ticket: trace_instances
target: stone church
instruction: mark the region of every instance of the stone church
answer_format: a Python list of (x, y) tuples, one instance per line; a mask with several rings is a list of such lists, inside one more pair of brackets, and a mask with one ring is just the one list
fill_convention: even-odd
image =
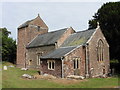
[(60, 29), (61, 30), (57, 30), (50, 32), (48, 31), (48, 27), (38, 14), (38, 16), (35, 19), (29, 20), (24, 23), (18, 27), (18, 36), (17, 55), (17, 67), (24, 67), (26, 68), (39, 70), (42, 74), (50, 74), (55, 76), (65, 78), (70, 75), (77, 75), (87, 77), (97, 77), (103, 75), (108, 75), (110, 66), (109, 61), (109, 46), (99, 26), (99, 24), (96, 29), (86, 30), (76, 32), (72, 27)]

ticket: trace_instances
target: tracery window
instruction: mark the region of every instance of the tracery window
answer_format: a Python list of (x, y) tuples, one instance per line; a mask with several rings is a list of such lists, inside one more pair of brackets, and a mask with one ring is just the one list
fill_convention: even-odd
[(98, 41), (97, 50), (97, 60), (99, 61), (103, 61), (104, 57), (104, 44), (102, 40), (101, 39)]

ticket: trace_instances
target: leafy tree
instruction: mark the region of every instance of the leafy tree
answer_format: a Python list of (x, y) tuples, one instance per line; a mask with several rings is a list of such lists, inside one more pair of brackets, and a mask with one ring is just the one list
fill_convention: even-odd
[(100, 24), (100, 26), (104, 35), (106, 38), (110, 46), (110, 59), (118, 59), (120, 63), (120, 2), (108, 2), (110, 3), (103, 4), (100, 9), (98, 9), (97, 13), (94, 14), (96, 15), (94, 15), (92, 20), (89, 20), (89, 29), (96, 28), (97, 24), (98, 21)]
[(1, 44), (2, 52), (2, 61), (8, 61), (14, 63), (15, 63), (16, 59), (16, 41), (14, 40), (10, 37), (9, 38), (9, 34), (11, 34), (11, 32), (10, 32), (5, 28), (0, 28), (0, 32), (2, 32), (0, 35), (0, 39), (2, 39), (2, 46)]

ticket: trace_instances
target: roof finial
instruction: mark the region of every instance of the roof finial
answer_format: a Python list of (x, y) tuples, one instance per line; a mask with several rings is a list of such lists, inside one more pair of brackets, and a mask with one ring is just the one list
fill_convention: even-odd
[(100, 25), (98, 21), (97, 24), (97, 28), (100, 28)]

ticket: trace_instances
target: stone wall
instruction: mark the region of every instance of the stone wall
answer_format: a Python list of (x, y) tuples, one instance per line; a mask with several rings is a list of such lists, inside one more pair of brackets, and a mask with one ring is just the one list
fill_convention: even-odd
[(72, 27), (71, 27), (67, 29), (57, 42), (57, 48), (59, 48), (68, 37), (75, 32)]
[[(55, 48), (55, 46), (53, 45), (49, 46), (45, 46), (43, 47), (31, 48), (27, 49), (27, 57), (26, 55), (27, 66), (28, 68), (32, 68), (35, 69), (36, 68), (40, 68), (40, 65), (37, 65), (38, 55), (42, 56), (50, 52), (51, 50), (52, 52)], [(31, 59), (31, 63), (29, 66), (29, 62)]]
[(26, 35), (27, 43), (30, 43), (34, 38), (40, 34), (44, 34), (48, 32), (48, 29), (42, 29), (41, 27), (33, 25), (29, 25), (27, 29)]
[(62, 68), (61, 70), (62, 66), (61, 68), (62, 64), (62, 61), (60, 60), (55, 60), (55, 69), (54, 70), (50, 70), (48, 69), (48, 65), (47, 61), (49, 60), (41, 60), (41, 69), (40, 70), (42, 74), (48, 74), (58, 77), (62, 77), (62, 72), (61, 74), (62, 70), (61, 72)]
[[(99, 29), (95, 32), (94, 37), (93, 35), (89, 43), (89, 73), (91, 77), (97, 77), (95, 76), (103, 75), (103, 69), (105, 69), (105, 74), (108, 74), (109, 70), (108, 72), (110, 63), (109, 60), (109, 47), (106, 40), (105, 39), (100, 29)], [(97, 58), (97, 49), (98, 41), (101, 39), (102, 40), (104, 44), (103, 51), (103, 61), (98, 61)]]
[(81, 46), (77, 48), (71, 52), (67, 55), (66, 55), (64, 59), (64, 63), (63, 68), (64, 66), (64, 70), (63, 74), (64, 72), (64, 77), (66, 77), (70, 75), (74, 75), (76, 70), (75, 68), (74, 70), (74, 64), (73, 60), (76, 58), (80, 58), (79, 61), (80, 59), (79, 63), (79, 67), (78, 71), (77, 69), (78, 75), (83, 76), (85, 76), (85, 50), (83, 46)]
[(16, 63), (18, 67), (24, 67), (25, 65), (25, 61), (24, 63), (25, 59), (25, 55), (26, 49), (25, 47), (27, 43), (26, 42), (25, 34), (26, 28), (22, 28), (24, 29), (20, 29), (18, 32), (18, 37), (17, 50), (17, 62)]
[(48, 27), (44, 22), (39, 15), (29, 23), (31, 24), (29, 25), (34, 25), (39, 26), (43, 29), (47, 29), (48, 31)]
[(44, 26), (44, 23), (39, 16), (38, 17), (31, 21), (29, 25), (25, 27), (21, 28), (18, 29), (18, 35), (17, 50), (17, 62), (16, 63), (18, 67), (25, 67), (26, 66), (25, 62), (26, 56), (26, 50), (27, 52), (26, 48), (27, 44), (29, 44), (37, 35), (47, 33), (48, 32), (48, 28), (45, 24)]

